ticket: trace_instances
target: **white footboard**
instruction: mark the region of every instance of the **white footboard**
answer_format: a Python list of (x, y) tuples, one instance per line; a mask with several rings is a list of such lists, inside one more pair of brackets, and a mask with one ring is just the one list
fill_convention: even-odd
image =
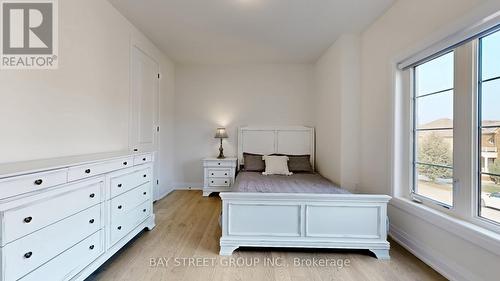
[(268, 247), (338, 248), (357, 249), (369, 249), (380, 259), (389, 259), (389, 243), (387, 239), (387, 204), (391, 197), (386, 195), (338, 194), (307, 194), (285, 193), (230, 193), (219, 193), (222, 200), (222, 236), (220, 240), (220, 255), (231, 255), (234, 250), (241, 246)]

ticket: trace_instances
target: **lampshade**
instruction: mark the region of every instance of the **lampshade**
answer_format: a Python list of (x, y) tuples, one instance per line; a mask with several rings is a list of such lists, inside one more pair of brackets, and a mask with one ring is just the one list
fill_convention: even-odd
[(228, 138), (228, 136), (225, 128), (217, 128), (215, 136), (215, 138), (220, 138), (220, 139), (224, 138)]

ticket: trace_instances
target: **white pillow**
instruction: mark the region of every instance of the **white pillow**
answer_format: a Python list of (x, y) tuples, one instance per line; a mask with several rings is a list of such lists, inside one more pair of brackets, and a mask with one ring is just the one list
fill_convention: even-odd
[(289, 160), (288, 156), (271, 156), (267, 155), (262, 158), (265, 162), (265, 171), (261, 174), (266, 175), (271, 175), (275, 174), (280, 175), (292, 175), (293, 173), (288, 170), (288, 160)]

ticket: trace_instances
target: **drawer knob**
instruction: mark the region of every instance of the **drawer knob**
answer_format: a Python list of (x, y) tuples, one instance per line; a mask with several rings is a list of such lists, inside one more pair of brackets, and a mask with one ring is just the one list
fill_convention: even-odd
[(145, 174), (142, 176), (145, 178), (148, 176)]
[(227, 173), (223, 174), (227, 176)]
[(211, 181), (211, 183), (214, 183), (214, 181)]
[(89, 222), (91, 224), (95, 223), (94, 222), (94, 219), (90, 219)]
[(34, 184), (36, 185), (40, 185), (44, 182), (43, 181), (42, 179), (38, 179), (34, 181)]
[(119, 226), (117, 228), (118, 230), (122, 230), (120, 229), (123, 227)]
[(146, 161), (146, 158), (141, 159), (144, 161)]
[(90, 169), (86, 169), (85, 172), (86, 174), (90, 174), (91, 170)]
[(132, 150), (135, 152), (137, 152), (139, 150), (136, 148)]
[(24, 219), (25, 224), (26, 223), (30, 223), (32, 221), (32, 217), (30, 216), (25, 218)]
[(93, 194), (92, 192), (89, 196), (90, 198), (94, 198), (95, 196), (94, 192)]
[(218, 164), (219, 165), (221, 165), (220, 161)]
[(143, 192), (143, 195), (146, 195), (147, 193), (148, 192)]
[(120, 205), (119, 204), (118, 209), (122, 209), (122, 205)]
[(94, 245), (90, 245), (89, 248), (91, 250), (93, 250), (95, 246)]
[(123, 162), (123, 165), (127, 165), (128, 164), (125, 160), (125, 162)]
[(212, 177), (214, 174), (215, 173), (211, 173)]
[(122, 187), (122, 184), (121, 183), (116, 186), (121, 187)]
[(227, 183), (227, 181), (224, 182)]
[(143, 212), (146, 212), (146, 209), (143, 209)]
[(25, 259), (26, 258), (30, 258), (32, 256), (32, 252), (28, 252), (24, 254)]

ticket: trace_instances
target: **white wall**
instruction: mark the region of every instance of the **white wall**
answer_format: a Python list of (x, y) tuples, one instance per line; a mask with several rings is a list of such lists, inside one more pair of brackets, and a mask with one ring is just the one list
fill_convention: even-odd
[[(391, 114), (392, 74), (391, 61), (400, 54), (424, 41), (436, 31), (445, 27), (485, 1), (471, 0), (422, 0), (418, 1), (400, 0), (362, 34), (361, 65), (362, 76), (361, 121), (361, 188), (363, 192), (391, 194), (390, 169), (391, 157)], [(499, 255), (479, 246), (473, 241), (458, 236), (457, 232), (462, 232), (464, 226), (459, 226), (454, 230), (447, 229), (445, 225), (435, 224), (415, 215), (411, 209), (399, 204), (392, 203), (389, 208), (392, 235), (433, 267), (449, 278), (459, 280), (496, 280), (500, 274), (500, 269), (497, 265), (500, 261)]]
[(175, 78), (175, 67), (168, 57), (162, 56), (160, 63), (160, 77), (159, 119), (160, 124), (159, 141), (159, 150), (158, 157), (159, 165), (158, 169), (159, 187), (158, 194), (160, 198), (173, 190), (174, 168), (174, 124), (174, 114)]
[(391, 104), (392, 82), (391, 61), (398, 55), (417, 44), (437, 30), (444, 27), (452, 21), (457, 19), (479, 3), (484, 2), (479, 0), (424, 0), (420, 1), (400, 0), (393, 5), (389, 10), (365, 31), (362, 36), (362, 99), (361, 110), (362, 114), (361, 123), (362, 138), (361, 184), (364, 190), (375, 193), (389, 193), (390, 160), (391, 118), (392, 111)]
[[(160, 166), (162, 170), (171, 170), (172, 140), (167, 132), (172, 131), (174, 64), (164, 55), (105, 0), (59, 0), (59, 70), (42, 70), (24, 71), (14, 70), (0, 70), (0, 163), (91, 153), (122, 150), (128, 149), (129, 82), (130, 45), (131, 40), (140, 45), (159, 62), (162, 74), (160, 100), (161, 122), (166, 130), (162, 131)], [(163, 182), (167, 181), (169, 175), (162, 174)]]
[(218, 156), (218, 140), (214, 139), (215, 127), (224, 126), (228, 129), (229, 139), (224, 141), (225, 156), (236, 155), (237, 133), (237, 127), (247, 125), (311, 125), (312, 121), (311, 105), (313, 85), (313, 65), (304, 64), (279, 64), (277, 65), (180, 65), (176, 67), (175, 128), (175, 166), (176, 187), (180, 188), (191, 187), (198, 188), (202, 186), (203, 177), (201, 159), (210, 156)]
[(360, 105), (360, 39), (358, 35), (351, 34), (341, 36), (318, 60), (315, 65), (315, 93), (313, 106), (314, 118), (314, 124), (316, 128), (316, 159), (317, 169), (321, 174), (345, 188), (354, 191), (358, 184), (359, 165)]

